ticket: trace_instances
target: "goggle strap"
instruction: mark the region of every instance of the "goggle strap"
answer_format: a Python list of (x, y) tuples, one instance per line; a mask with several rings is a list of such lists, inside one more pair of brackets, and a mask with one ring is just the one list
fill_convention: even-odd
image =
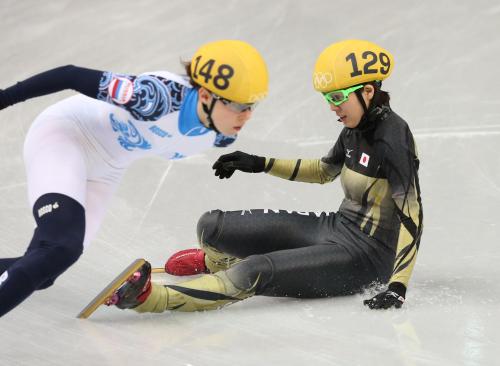
[(216, 127), (212, 118), (212, 113), (215, 106), (216, 100), (216, 98), (212, 98), (212, 100), (210, 106), (208, 106), (204, 103), (202, 103), (202, 108), (206, 115), (207, 115), (208, 127), (208, 128), (213, 130), (217, 133), (220, 134), (220, 132)]
[(363, 108), (364, 112), (365, 113), (366, 113), (368, 109), (364, 99), (361, 93), (361, 88), (354, 91), (354, 92), (356, 95)]

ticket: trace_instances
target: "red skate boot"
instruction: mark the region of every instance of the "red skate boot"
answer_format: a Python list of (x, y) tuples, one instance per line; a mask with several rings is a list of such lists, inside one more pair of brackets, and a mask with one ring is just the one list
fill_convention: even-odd
[(194, 275), (204, 273), (210, 273), (206, 267), (205, 262), (205, 253), (200, 249), (186, 249), (178, 252), (171, 256), (167, 261), (165, 265), (165, 269), (166, 273), (177, 276), (183, 276)]
[(137, 271), (130, 276), (127, 280), (111, 297), (106, 303), (106, 305), (110, 306), (114, 305), (121, 309), (132, 309), (143, 303), (148, 298), (151, 293), (152, 288), (151, 285), (151, 266), (149, 262), (145, 262)]

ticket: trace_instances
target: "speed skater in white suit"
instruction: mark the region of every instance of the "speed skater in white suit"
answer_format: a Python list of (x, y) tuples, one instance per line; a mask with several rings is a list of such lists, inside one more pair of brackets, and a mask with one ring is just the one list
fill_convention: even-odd
[(16, 258), (0, 258), (0, 317), (9, 312), (37, 290), (48, 288), (58, 276), (75, 263), (95, 235), (104, 216), (107, 205), (127, 167), (135, 160), (150, 156), (160, 156), (170, 159), (180, 159), (214, 147), (225, 147), (234, 141), (237, 134), (249, 119), (256, 104), (266, 96), (268, 88), (268, 74), (264, 60), (256, 49), (242, 41), (225, 40), (208, 43), (199, 48), (191, 60), (185, 64), (187, 77), (163, 71), (147, 73), (136, 76), (94, 70), (69, 65), (41, 73), (0, 91), (0, 110), (28, 99), (72, 88), (79, 93), (50, 106), (36, 118), (26, 137), (24, 151), (29, 201), (36, 223), (33, 237), (24, 255)]

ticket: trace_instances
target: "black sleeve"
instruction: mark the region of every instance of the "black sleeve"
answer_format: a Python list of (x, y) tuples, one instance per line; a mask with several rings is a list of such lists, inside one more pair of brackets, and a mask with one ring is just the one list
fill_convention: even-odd
[(4, 90), (0, 90), (0, 110), (20, 102), (33, 98), (57, 92), (68, 89), (71, 89), (93, 98), (97, 97), (99, 90), (99, 82), (104, 72), (101, 71), (83, 68), (71, 65), (60, 67), (35, 75)]
[(391, 132), (390, 140), (386, 145), (386, 150), (384, 164), (384, 169), (392, 192), (392, 196), (400, 221), (399, 234), (396, 252), (396, 256), (391, 283), (400, 283), (407, 287), (415, 264), (423, 228), (423, 215), (418, 175), (419, 160), (413, 136), (408, 128), (394, 128)]

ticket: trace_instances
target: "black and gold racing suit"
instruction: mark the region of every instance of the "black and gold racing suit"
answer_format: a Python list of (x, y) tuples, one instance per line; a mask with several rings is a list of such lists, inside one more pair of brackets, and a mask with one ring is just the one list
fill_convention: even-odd
[(332, 149), (322, 159), (302, 160), (266, 159), (265, 172), (288, 180), (324, 184), (340, 177), (345, 196), (337, 212), (298, 212), (260, 209), (256, 210), (228, 211), (213, 210), (204, 214), (197, 225), (200, 243), (206, 254), (206, 263), (212, 274), (173, 286), (158, 287), (149, 300), (136, 311), (162, 311), (170, 309), (185, 311), (213, 309), (255, 295), (303, 297), (319, 297), (352, 294), (360, 291), (374, 282), (391, 283), (406, 290), (415, 262), (422, 232), (422, 209), (417, 171), (419, 162), (413, 137), (406, 122), (387, 106), (375, 108), (364, 117), (357, 129), (344, 128)]
[(292, 180), (315, 183), (323, 183), (330, 182), (340, 175), (345, 196), (337, 213), (356, 226), (360, 237), (364, 235), (374, 239), (377, 247), (383, 252), (386, 248), (395, 254), (395, 260), (391, 259), (391, 275), (389, 281), (401, 283), (407, 287), (415, 262), (422, 232), (423, 216), (418, 176), (419, 161), (413, 137), (407, 123), (387, 106), (373, 110), (368, 119), (363, 121), (361, 128), (354, 129), (344, 128), (334, 146), (322, 160), (266, 160), (266, 171), (273, 175)]

